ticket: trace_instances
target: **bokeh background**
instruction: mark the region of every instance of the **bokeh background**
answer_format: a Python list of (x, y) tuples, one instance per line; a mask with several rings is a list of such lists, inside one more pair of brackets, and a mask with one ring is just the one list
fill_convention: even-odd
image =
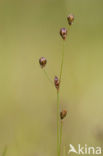
[[(47, 156), (56, 155), (56, 90), (49, 83), (38, 63), (38, 59), (42, 56), (46, 57), (48, 61), (46, 68), (46, 70), (53, 80), (55, 75), (59, 75), (62, 47), (62, 40), (59, 34), (59, 29), (65, 26), (68, 30), (68, 36), (65, 45), (65, 58), (63, 71), (62, 84), (60, 96), (60, 101), (64, 108), (68, 110), (68, 116), (64, 121), (63, 132), (63, 143), (62, 147), (67, 146), (71, 143), (75, 146), (79, 143), (84, 146), (85, 145), (102, 146), (103, 140), (103, 0), (16, 0), (18, 1), (10, 0), (0, 0), (0, 156), (2, 153), (6, 145), (8, 149), (6, 155), (9, 156)], [(69, 13), (73, 13), (75, 16), (75, 23), (69, 28), (66, 17)]]

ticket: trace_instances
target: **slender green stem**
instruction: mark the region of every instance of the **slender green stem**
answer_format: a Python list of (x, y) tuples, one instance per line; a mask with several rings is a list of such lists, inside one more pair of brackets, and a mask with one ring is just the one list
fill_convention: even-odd
[[(60, 106), (59, 97), (60, 87), (59, 85), (59, 90), (57, 90), (57, 156), (60, 156), (61, 148), (62, 134), (62, 123), (61, 125), (61, 129), (60, 126)], [(63, 68), (64, 58), (64, 40), (63, 42), (63, 46), (62, 57), (60, 70), (60, 74), (59, 78), (60, 84), (61, 86), (61, 81)]]
[[(58, 152), (61, 152), (61, 148), (62, 138), (62, 134), (63, 122), (61, 120), (60, 127), (60, 151)], [(60, 154), (59, 153), (59, 155), (60, 155)]]
[(53, 85), (53, 83), (51, 79), (45, 69), (43, 69), (44, 73), (46, 76), (49, 82)]
[(59, 108), (59, 90), (57, 90), (57, 156), (59, 156), (59, 150), (60, 152), (59, 145), (59, 133), (60, 135), (59, 126), (60, 120), (60, 116), (59, 111), (60, 113)]
[(59, 78), (61, 84), (62, 73), (63, 71), (64, 57), (64, 42), (63, 40), (63, 44), (62, 57), (61, 64), (60, 73), (60, 77)]

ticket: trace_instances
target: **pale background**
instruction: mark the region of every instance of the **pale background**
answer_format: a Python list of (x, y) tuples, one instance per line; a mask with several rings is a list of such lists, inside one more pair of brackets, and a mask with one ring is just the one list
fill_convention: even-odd
[(0, 96), (0, 153), (1, 155), (6, 144), (8, 148), (6, 156), (56, 156), (56, 90), (50, 85), (38, 63), (38, 59), (42, 56), (46, 57), (48, 61), (46, 69), (53, 80), (55, 75), (58, 75), (60, 66), (62, 46), (62, 40), (59, 34), (59, 29), (64, 26), (68, 28), (66, 16), (70, 13), (75, 14), (75, 22), (68, 32), (68, 36), (65, 47), (65, 57), (61, 93), (61, 103), (68, 111), (68, 115), (64, 122), (63, 144), (69, 145), (70, 143), (76, 146), (79, 142), (82, 145), (86, 144), (90, 145), (99, 146), (103, 143), (103, 0), (19, 0), (15, 1), (11, 0), (0, 0)]

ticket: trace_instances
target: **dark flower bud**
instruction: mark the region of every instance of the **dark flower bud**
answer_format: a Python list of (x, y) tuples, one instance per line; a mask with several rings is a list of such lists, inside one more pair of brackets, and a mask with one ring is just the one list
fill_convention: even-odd
[(60, 117), (62, 121), (66, 116), (67, 114), (67, 111), (66, 110), (62, 110), (62, 112), (60, 112)]
[(39, 59), (39, 63), (42, 68), (45, 67), (45, 66), (47, 62), (47, 61), (45, 57), (42, 57)]
[(57, 76), (55, 76), (54, 80), (54, 84), (57, 89), (59, 89), (60, 82)]
[(60, 34), (63, 39), (64, 40), (65, 40), (67, 35), (67, 31), (66, 28), (61, 28), (60, 30)]
[(72, 25), (73, 21), (74, 21), (74, 17), (71, 13), (67, 18), (69, 25)]

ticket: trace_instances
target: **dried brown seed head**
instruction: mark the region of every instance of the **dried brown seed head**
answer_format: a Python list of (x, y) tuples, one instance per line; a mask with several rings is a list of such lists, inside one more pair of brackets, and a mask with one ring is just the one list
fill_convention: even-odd
[(72, 25), (73, 21), (74, 21), (74, 17), (71, 13), (67, 18), (69, 25)]
[(39, 59), (39, 63), (42, 68), (45, 67), (45, 66), (47, 62), (47, 61), (45, 57), (42, 57)]
[(67, 111), (66, 110), (62, 110), (62, 112), (60, 112), (60, 117), (62, 121), (66, 116), (67, 114)]
[(55, 76), (54, 80), (54, 84), (57, 89), (59, 89), (60, 82), (57, 76)]
[(66, 28), (61, 28), (60, 30), (60, 34), (63, 39), (64, 40), (65, 40), (67, 35), (67, 31)]

